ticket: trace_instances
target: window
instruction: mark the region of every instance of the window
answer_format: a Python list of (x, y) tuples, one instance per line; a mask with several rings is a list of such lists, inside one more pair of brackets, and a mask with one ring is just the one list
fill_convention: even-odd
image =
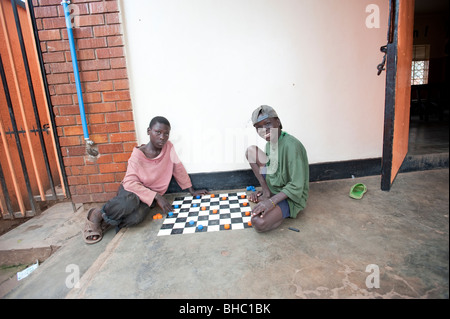
[(411, 85), (417, 85), (428, 84), (429, 63), (429, 59), (430, 45), (413, 45), (413, 57), (411, 73)]

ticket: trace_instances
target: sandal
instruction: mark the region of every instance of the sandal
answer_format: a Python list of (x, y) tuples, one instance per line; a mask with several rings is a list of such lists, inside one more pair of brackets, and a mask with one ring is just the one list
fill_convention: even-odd
[[(84, 241), (88, 244), (93, 244), (98, 242), (102, 240), (103, 234), (104, 229), (106, 229), (106, 223), (96, 224), (89, 220), (90, 216), (94, 212), (95, 208), (91, 208), (88, 212), (84, 229)], [(88, 239), (93, 237), (94, 236), (98, 236), (98, 238), (96, 239)]]
[(364, 184), (360, 183), (353, 185), (352, 187), (349, 194), (350, 197), (356, 199), (361, 199), (366, 192), (367, 192), (367, 188)]

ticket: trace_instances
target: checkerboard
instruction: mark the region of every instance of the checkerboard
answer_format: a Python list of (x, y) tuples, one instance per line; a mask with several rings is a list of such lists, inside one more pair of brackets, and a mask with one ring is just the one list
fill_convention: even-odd
[[(192, 196), (179, 197), (175, 198), (172, 204), (173, 211), (167, 215), (158, 233), (158, 236), (207, 232), (252, 228), (249, 224), (251, 217), (251, 208), (245, 192), (238, 192), (236, 193), (208, 194), (195, 198)], [(226, 228), (229, 224), (229, 229)]]

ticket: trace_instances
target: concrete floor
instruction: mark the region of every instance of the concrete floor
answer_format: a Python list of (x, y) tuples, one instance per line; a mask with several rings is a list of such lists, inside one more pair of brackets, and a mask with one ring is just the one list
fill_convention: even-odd
[[(69, 239), (33, 273), (5, 296), (5, 298), (198, 298), (252, 298), (256, 299), (287, 298), (329, 299), (336, 298), (449, 298), (449, 169), (399, 174), (390, 192), (380, 191), (380, 176), (312, 183), (307, 208), (295, 219), (288, 219), (276, 230), (261, 234), (251, 229), (156, 237), (163, 220), (153, 220), (150, 216), (141, 224), (136, 227), (122, 230), (116, 234), (111, 230), (100, 243), (92, 246), (84, 245), (80, 231)], [(351, 199), (348, 195), (350, 187), (358, 182), (365, 183), (368, 189), (362, 200)], [(78, 211), (72, 219), (81, 229), (84, 212)], [(77, 274), (80, 278), (77, 287), (72, 287)], [(379, 288), (373, 286), (377, 281), (377, 270), (379, 270)], [(300, 232), (288, 230), (290, 226), (298, 228)]]

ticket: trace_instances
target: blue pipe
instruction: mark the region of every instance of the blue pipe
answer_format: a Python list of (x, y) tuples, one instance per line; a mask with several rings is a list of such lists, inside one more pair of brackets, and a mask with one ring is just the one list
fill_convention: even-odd
[(83, 99), (81, 85), (78, 66), (77, 58), (74, 39), (73, 34), (70, 13), (68, 6), (70, 2), (69, 0), (64, 0), (60, 3), (63, 5), (68, 36), (73, 67), (77, 93), (81, 119), (84, 137), (87, 143), (93, 144), (93, 142), (89, 140), (89, 136)]

